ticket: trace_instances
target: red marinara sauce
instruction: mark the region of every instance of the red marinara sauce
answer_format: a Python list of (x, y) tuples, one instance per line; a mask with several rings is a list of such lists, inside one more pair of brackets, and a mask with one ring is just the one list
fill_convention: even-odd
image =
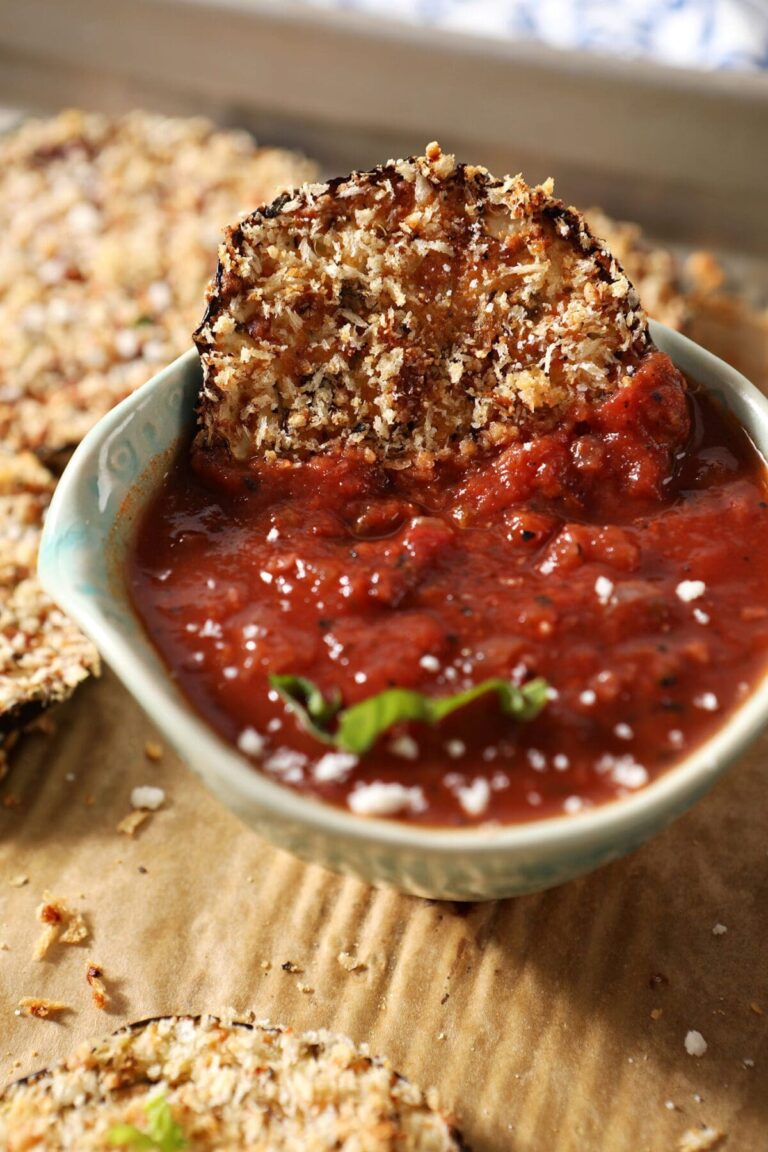
[[(181, 452), (143, 518), (129, 569), (132, 595), (149, 633), (187, 696), (210, 724), (277, 781), (354, 811), (437, 825), (511, 822), (576, 811), (640, 789), (710, 735), (764, 674), (768, 641), (768, 493), (765, 464), (745, 433), (713, 400), (685, 382), (665, 355), (652, 352), (627, 385), (599, 405), (577, 404), (557, 428), (487, 456), (426, 469), (393, 470), (343, 451), (292, 464), (261, 461), (240, 467), (209, 453)], [(503, 714), (495, 694), (476, 701), (433, 728), (415, 723), (390, 730), (362, 757), (336, 754), (307, 734), (268, 681), (269, 674), (301, 674), (349, 705), (396, 685), (443, 697), (497, 675), (521, 684), (538, 675), (551, 685), (550, 700), (536, 719), (522, 724)]]

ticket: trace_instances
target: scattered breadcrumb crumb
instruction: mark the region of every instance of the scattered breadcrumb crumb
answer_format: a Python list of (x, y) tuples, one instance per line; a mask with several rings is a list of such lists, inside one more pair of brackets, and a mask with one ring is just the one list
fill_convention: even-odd
[(292, 961), (289, 960), (282, 963), (281, 966), (282, 970), (288, 973), (298, 975), (303, 973), (303, 969), (298, 965)]
[(10, 878), (9, 883), (11, 886), (19, 888), (23, 887), (29, 883), (29, 877), (24, 874), (20, 874)]
[(367, 964), (351, 953), (347, 951), (340, 951), (337, 957), (338, 962), (346, 971), (350, 972), (363, 971), (367, 969)]
[(98, 1009), (105, 1010), (109, 1002), (110, 998), (103, 979), (103, 968), (99, 965), (89, 960), (86, 966), (86, 980), (91, 988), (93, 1002)]
[(44, 891), (42, 903), (36, 909), (36, 916), (39, 922), (44, 925), (44, 929), (37, 941), (33, 953), (34, 959), (42, 960), (57, 941), (66, 944), (74, 945), (82, 943), (88, 936), (88, 929), (81, 912), (71, 910), (63, 901)]
[(144, 749), (144, 754), (147, 759), (152, 762), (159, 762), (163, 757), (164, 753), (164, 749), (162, 744), (156, 741), (146, 741)]
[(61, 943), (71, 945), (76, 945), (85, 941), (88, 937), (89, 933), (88, 928), (82, 915), (80, 912), (75, 911), (70, 914), (69, 922), (66, 927), (60, 938)]
[(133, 837), (138, 828), (150, 817), (150, 812), (145, 809), (135, 809), (127, 815), (117, 824), (116, 830), (120, 833)]
[(757, 1002), (753, 1001), (750, 1004), (750, 1009), (754, 1014), (762, 1016), (763, 1014), (763, 1010)]
[(663, 1009), (658, 1007), (651, 1010), (650, 1015), (652, 1020), (656, 1021), (662, 1017), (663, 1013)]
[(296, 985), (299, 991), (305, 994), (313, 994), (315, 990), (311, 985), (304, 983), (298, 980)]
[(711, 1152), (721, 1146), (725, 1139), (725, 1133), (706, 1125), (700, 1128), (687, 1130), (682, 1136), (678, 1146), (679, 1152)]
[(721, 923), (716, 923), (712, 929), (712, 935), (719, 936), (725, 934), (727, 931), (727, 927)]
[(43, 1019), (50, 1019), (71, 1011), (70, 1006), (64, 1003), (36, 997), (25, 997), (19, 1000), (16, 1014)]
[(165, 800), (165, 794), (164, 789), (149, 785), (135, 787), (131, 793), (131, 804), (134, 809), (145, 809), (151, 811), (155, 811), (161, 807)]

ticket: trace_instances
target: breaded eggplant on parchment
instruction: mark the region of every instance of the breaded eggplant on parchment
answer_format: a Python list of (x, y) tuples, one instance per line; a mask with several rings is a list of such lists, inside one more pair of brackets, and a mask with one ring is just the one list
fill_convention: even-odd
[(447, 1118), (431, 1104), (424, 1092), (399, 1076), (385, 1060), (371, 1057), (367, 1048), (325, 1031), (299, 1034), (280, 1027), (223, 1023), (213, 1018), (166, 1017), (119, 1031), (93, 1048), (87, 1045), (53, 1068), (9, 1087), (0, 1098), (0, 1146), (13, 1152), (35, 1148), (39, 1152), (71, 1148), (83, 1152), (119, 1148), (187, 1149), (191, 1152), (242, 1149), (251, 1152), (459, 1152), (466, 1147)]
[(258, 147), (248, 133), (224, 130), (201, 118), (175, 118), (137, 111), (114, 117), (70, 109), (48, 119), (24, 121), (18, 129), (0, 138), (0, 440), (11, 449), (31, 449), (47, 462), (67, 454), (102, 414), (186, 350), (205, 286), (215, 268), (216, 248), (224, 226), (287, 188), (314, 177), (315, 165), (292, 152)]
[(577, 212), (552, 197), (552, 183), (530, 188), (520, 176), (498, 180), (481, 168), (458, 164), (433, 143), (424, 155), (286, 194), (229, 230), (220, 249), (218, 273), (210, 289), (208, 311), (195, 336), (204, 368), (198, 446), (225, 446), (237, 461), (268, 452), (301, 457), (346, 443), (368, 449), (393, 466), (497, 447), (554, 422), (575, 395), (598, 399), (616, 389), (650, 347), (646, 317), (624, 272)]
[(53, 477), (31, 453), (14, 454), (0, 449), (0, 734), (21, 727), (49, 706), (67, 698), (81, 681), (99, 669), (98, 655), (90, 642), (44, 592), (36, 576), (37, 554), (43, 519), (55, 482)]

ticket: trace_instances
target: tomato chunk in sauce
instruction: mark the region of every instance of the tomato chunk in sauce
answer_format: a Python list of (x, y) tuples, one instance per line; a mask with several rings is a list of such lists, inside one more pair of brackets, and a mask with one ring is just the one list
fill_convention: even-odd
[[(768, 641), (768, 494), (765, 465), (743, 430), (706, 394), (685, 382), (664, 354), (653, 352), (624, 387), (596, 407), (577, 402), (562, 425), (488, 456), (428, 468), (396, 470), (343, 451), (295, 463), (260, 461), (242, 467), (210, 454), (181, 452), (140, 524), (129, 575), (134, 602), (154, 642), (191, 702), (215, 729), (253, 759), (256, 769), (291, 787), (355, 811), (438, 825), (513, 822), (579, 810), (636, 791), (675, 763), (714, 731), (764, 674)], [(274, 674), (302, 675), (349, 706), (395, 685), (445, 697), (495, 676), (520, 684), (541, 676), (550, 684), (549, 700), (536, 719), (522, 723), (503, 713), (493, 693), (456, 712), (435, 727), (413, 722), (390, 729), (362, 756), (338, 753), (306, 733), (268, 680)]]

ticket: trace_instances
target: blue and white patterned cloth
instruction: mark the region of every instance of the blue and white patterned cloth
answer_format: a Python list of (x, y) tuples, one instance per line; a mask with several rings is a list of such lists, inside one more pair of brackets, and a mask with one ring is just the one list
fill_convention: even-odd
[(382, 17), (473, 34), (539, 42), (559, 49), (577, 49), (653, 60), (664, 64), (703, 69), (768, 70), (768, 0), (305, 0), (316, 7), (363, 11)]

